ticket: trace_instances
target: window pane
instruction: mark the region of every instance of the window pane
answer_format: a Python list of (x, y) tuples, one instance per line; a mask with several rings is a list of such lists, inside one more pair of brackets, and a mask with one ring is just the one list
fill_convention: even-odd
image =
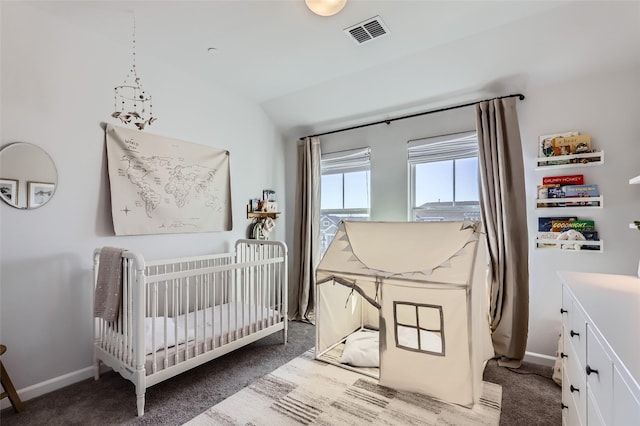
[(321, 180), (321, 209), (343, 209), (343, 190), (342, 186), (343, 178), (343, 174), (331, 174), (329, 175), (322, 175)]
[(418, 306), (419, 325), (422, 328), (430, 330), (440, 330), (441, 324), (441, 307), (436, 307), (420, 306), (419, 308)]
[(344, 178), (345, 204), (344, 208), (348, 209), (357, 208), (369, 208), (369, 171), (361, 171), (359, 172), (344, 173)]
[(440, 332), (431, 332), (424, 330), (420, 330), (420, 349), (424, 351), (431, 352), (439, 354), (443, 354), (442, 338)]
[(417, 350), (420, 349), (418, 345), (418, 331), (416, 328), (412, 328), (398, 325), (396, 330), (398, 343), (398, 346)]
[(470, 158), (455, 160), (455, 168), (456, 202), (471, 201), (479, 201), (478, 186), (478, 161), (477, 156), (473, 158)]
[(415, 165), (415, 206), (418, 207), (425, 203), (444, 202), (453, 202), (453, 160), (424, 163)]

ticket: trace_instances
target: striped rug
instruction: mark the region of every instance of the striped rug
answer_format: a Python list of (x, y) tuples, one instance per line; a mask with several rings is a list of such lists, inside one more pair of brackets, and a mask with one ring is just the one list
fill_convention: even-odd
[(314, 359), (314, 351), (310, 350), (267, 375), (188, 422), (188, 426), (211, 425), (262, 425), (266, 426), (309, 425), (499, 425), (502, 389), (498, 384), (483, 382), (481, 402), (470, 409), (438, 401), (423, 395), (398, 391), (378, 385), (375, 379)]

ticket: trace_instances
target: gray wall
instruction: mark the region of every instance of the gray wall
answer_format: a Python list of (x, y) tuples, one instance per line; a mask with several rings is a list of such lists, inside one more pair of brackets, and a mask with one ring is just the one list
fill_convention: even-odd
[[(44, 148), (56, 163), (60, 183), (52, 200), (40, 209), (23, 211), (0, 202), (0, 341), (9, 348), (2, 358), (16, 387), (25, 399), (91, 376), (92, 354), (92, 253), (95, 247), (110, 245), (140, 251), (148, 259), (202, 254), (229, 250), (236, 239), (243, 238), (250, 221), (246, 220), (245, 207), (249, 199), (260, 196), (264, 188), (275, 188), (279, 203), (285, 204), (282, 138), (262, 109), (209, 83), (195, 80), (183, 69), (145, 57), (142, 44), (137, 47), (137, 67), (144, 86), (154, 98), (154, 114), (159, 119), (145, 132), (230, 150), (233, 230), (228, 232), (117, 237), (113, 234), (104, 137), (101, 122), (117, 124), (110, 116), (113, 111), (113, 87), (122, 82), (131, 64), (130, 44), (118, 45), (72, 27), (23, 2), (2, 2), (1, 45), (2, 56), (1, 146), (18, 141), (30, 142)], [(284, 239), (284, 221), (278, 219), (274, 239)]]
[[(517, 102), (523, 149), (527, 199), (527, 219), (530, 238), (529, 258), (520, 260), (530, 264), (530, 322), (527, 360), (550, 364), (555, 353), (560, 326), (561, 293), (556, 270), (569, 270), (627, 274), (635, 274), (640, 256), (640, 232), (629, 229), (628, 223), (640, 219), (640, 185), (628, 185), (629, 178), (640, 174), (640, 121), (637, 116), (640, 109), (640, 67), (591, 76), (544, 86), (522, 87), (526, 100)], [(367, 146), (371, 146), (371, 220), (407, 221), (408, 213), (408, 175), (406, 143), (410, 139), (475, 129), (475, 115), (471, 107), (339, 133), (320, 137), (323, 153)], [(548, 250), (535, 250), (534, 238), (537, 232), (537, 217), (560, 215), (557, 211), (539, 211), (535, 209), (536, 190), (543, 176), (584, 173), (586, 183), (598, 183), (605, 200), (603, 209), (582, 209), (568, 212), (594, 221), (605, 246), (603, 253)], [(538, 136), (566, 130), (575, 130), (592, 135), (593, 147), (605, 151), (605, 164), (598, 166), (575, 169), (557, 169), (552, 172), (535, 171)], [(295, 183), (295, 169), (291, 166), (295, 160), (295, 142), (290, 142), (287, 150), (288, 196), (293, 200)], [(339, 124), (332, 128), (311, 129), (310, 134), (342, 128)], [(389, 117), (401, 115), (390, 112)]]

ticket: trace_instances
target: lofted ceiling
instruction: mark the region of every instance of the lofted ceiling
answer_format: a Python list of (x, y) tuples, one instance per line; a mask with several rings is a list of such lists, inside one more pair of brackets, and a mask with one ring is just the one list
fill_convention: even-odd
[[(123, 44), (130, 43), (132, 16), (136, 17), (138, 50), (189, 70), (195, 76), (230, 90), (259, 104), (283, 132), (295, 136), (407, 113), (523, 91), (528, 87), (562, 81), (583, 74), (640, 64), (640, 1), (521, 1), (349, 0), (342, 12), (330, 17), (316, 16), (307, 9), (303, 0), (229, 0), (194, 1), (53, 1), (31, 2), (37, 7), (67, 22)], [(343, 30), (374, 17), (380, 17), (390, 33), (360, 46)]]

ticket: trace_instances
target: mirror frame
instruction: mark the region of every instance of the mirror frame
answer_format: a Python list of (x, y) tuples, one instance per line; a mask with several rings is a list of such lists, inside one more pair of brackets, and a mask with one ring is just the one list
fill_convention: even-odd
[[(0, 191), (0, 199), (9, 206), (23, 210), (37, 209), (48, 203), (54, 197), (58, 184), (58, 173), (56, 165), (51, 156), (40, 146), (27, 142), (14, 142), (3, 146), (0, 150)], [(10, 171), (10, 176), (4, 177), (5, 170), (13, 165), (17, 165), (19, 171)], [(9, 191), (11, 198), (16, 199), (15, 203), (6, 197), (4, 191)], [(41, 201), (37, 199), (38, 193), (45, 196)], [(33, 158), (34, 151), (38, 154), (37, 158)], [(38, 173), (44, 171), (46, 173)]]

